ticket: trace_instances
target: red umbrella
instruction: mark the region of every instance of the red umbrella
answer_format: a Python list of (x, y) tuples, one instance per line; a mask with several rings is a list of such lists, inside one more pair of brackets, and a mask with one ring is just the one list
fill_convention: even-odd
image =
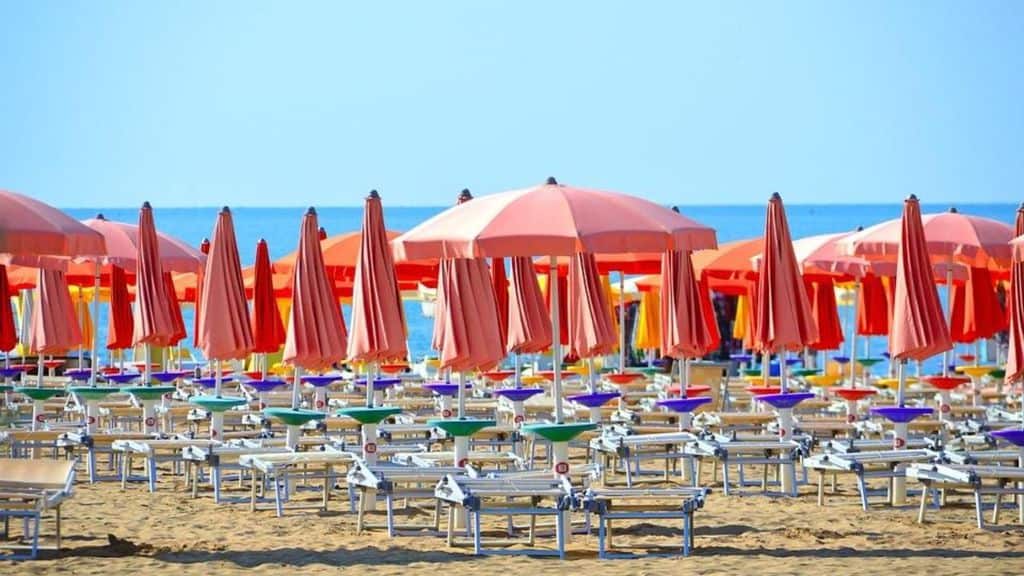
[(531, 262), (528, 257), (513, 257), (511, 265), (511, 290), (509, 304), (509, 321), (507, 337), (507, 351), (518, 353), (536, 353), (548, 349), (552, 342), (551, 325), (546, 312), (547, 305), (542, 294)]
[(253, 348), (254, 344), (249, 315), (249, 311), (245, 296), (240, 263), (232, 216), (229, 209), (225, 207), (219, 213), (213, 234), (209, 255), (203, 276), (202, 293), (202, 306), (198, 324), (199, 344), (206, 358), (213, 360), (241, 359), (246, 357)]
[(300, 233), (298, 253), (293, 271), (292, 286), (293, 301), (290, 312), (283, 357), (284, 361), (309, 370), (322, 370), (345, 358), (347, 335), (339, 304), (325, 270), (320, 249), (316, 211), (311, 207), (303, 217)]
[(776, 193), (771, 198), (767, 210), (756, 291), (757, 304), (754, 341), (758, 349), (768, 352), (787, 350), (798, 350), (817, 340), (818, 335), (803, 282), (796, 261), (781, 196)]
[[(380, 197), (375, 190), (370, 192), (365, 202), (360, 245), (355, 267), (355, 278), (352, 305), (351, 334), (348, 341), (348, 357), (353, 360), (373, 362), (401, 359), (407, 355), (406, 332), (400, 292), (392, 256), (386, 233)], [(372, 400), (372, 386), (367, 386), (367, 397)]]
[(443, 259), (441, 263), (438, 285), (437, 304), (435, 319), (435, 347), (439, 350), (441, 368), (461, 372), (477, 369), (490, 369), (504, 357), (504, 351), (501, 347), (501, 338), (495, 322), (489, 322), (481, 319), (496, 318), (497, 312), (485, 262), (481, 260), (463, 259)]
[(607, 300), (593, 254), (582, 252), (575, 255), (569, 266), (568, 293), (569, 339), (572, 353), (581, 358), (589, 358), (611, 352), (617, 344), (617, 336)]
[(112, 266), (111, 273), (111, 287), (108, 318), (108, 331), (106, 345), (107, 350), (120, 350), (131, 348), (133, 339), (133, 321), (131, 304), (124, 270), (118, 266)]
[(40, 268), (29, 333), (29, 348), (38, 355), (63, 353), (82, 344), (82, 336), (63, 270)]
[(163, 277), (166, 288), (166, 292), (169, 296), (167, 303), (169, 313), (174, 325), (174, 329), (170, 338), (169, 345), (176, 345), (187, 336), (185, 325), (179, 302), (175, 296), (175, 290), (173, 278), (170, 272), (164, 271)]
[[(921, 223), (920, 206), (915, 195), (906, 200), (902, 219), (903, 225), (898, 256), (894, 300), (893, 324), (889, 340), (889, 351), (892, 358), (902, 361), (911, 360), (920, 361), (952, 348), (948, 327), (943, 318), (942, 309), (932, 277), (932, 268), (927, 248), (924, 230)], [(901, 387), (899, 401), (902, 406), (902, 387)]]
[[(172, 343), (177, 329), (169, 302), (173, 299), (173, 294), (169, 294), (160, 263), (160, 253), (152, 209), (149, 203), (145, 202), (140, 210), (138, 251), (136, 280), (137, 284), (136, 305), (133, 334), (133, 345), (143, 344), (148, 345), (166, 346)], [(148, 357), (145, 363), (149, 365)]]
[(494, 292), (498, 315), (498, 320), (499, 332), (502, 342), (502, 348), (507, 350), (507, 338), (509, 322), (509, 290), (507, 274), (505, 266), (504, 258), (492, 258), (490, 268), (492, 285)]
[(268, 246), (266, 240), (260, 239), (257, 245), (252, 300), (251, 330), (254, 340), (253, 352), (266, 354), (277, 352), (285, 341), (285, 332), (275, 297)]
[(833, 281), (828, 278), (823, 277), (813, 280), (805, 279), (805, 285), (811, 301), (811, 307), (817, 328), (818, 336), (816, 340), (810, 343), (810, 347), (815, 350), (834, 350), (839, 349), (844, 339), (835, 296), (835, 289)]
[(1021, 204), (1016, 213), (1015, 228), (1014, 255), (1010, 273), (1010, 284), (1007, 296), (1007, 306), (1009, 313), (1009, 327), (1008, 350), (1005, 379), (1008, 384), (1019, 380), (1024, 373), (1024, 254), (1021, 250), (1020, 239), (1024, 234), (1024, 204)]
[(999, 302), (991, 272), (986, 268), (970, 267), (968, 277), (968, 282), (964, 284), (954, 284), (952, 292), (952, 310), (950, 326), (950, 334), (954, 342), (969, 343), (980, 339), (989, 338), (996, 333), (1006, 329), (1006, 316)]
[(61, 211), (35, 199), (9, 191), (0, 190), (0, 230), (0, 254), (6, 259), (0, 263), (7, 264), (9, 256), (32, 256), (43, 255), (66, 256), (96, 255), (104, 253), (104, 240), (101, 235)]
[(858, 300), (857, 307), (857, 333), (862, 335), (875, 336), (887, 335), (891, 324), (892, 308), (892, 302), (888, 295), (882, 280), (879, 276), (872, 274), (862, 277), (860, 288), (857, 295)]
[(13, 314), (10, 302), (11, 291), (7, 279), (6, 266), (0, 264), (0, 351), (7, 352), (14, 348), (18, 341), (14, 323)]
[(545, 302), (545, 306), (548, 311), (548, 316), (550, 317), (552, 291), (551, 287), (557, 284), (557, 297), (559, 305), (558, 313), (559, 319), (559, 343), (564, 346), (569, 344), (569, 325), (567, 309), (568, 301), (566, 294), (566, 286), (564, 281), (560, 281), (556, 282), (555, 276), (557, 272), (549, 269), (547, 277), (547, 283), (544, 292)]
[(697, 279), (689, 252), (672, 251), (664, 253), (661, 268), (661, 279), (662, 295), (660, 303), (660, 311), (662, 342), (662, 354), (677, 358), (692, 358), (701, 356), (718, 346), (719, 337), (717, 325), (711, 306), (707, 291)]

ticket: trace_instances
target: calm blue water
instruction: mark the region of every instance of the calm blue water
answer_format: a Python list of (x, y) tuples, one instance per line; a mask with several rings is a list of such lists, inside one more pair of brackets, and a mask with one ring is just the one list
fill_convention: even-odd
[[(280, 208), (232, 208), (241, 257), (246, 265), (254, 259), (256, 243), (262, 238), (268, 241), (272, 259), (296, 249), (303, 207), (284, 207)], [(901, 202), (888, 205), (787, 205), (789, 225), (794, 238), (818, 234), (845, 231), (899, 217), (902, 207)], [(720, 242), (748, 238), (763, 233), (764, 206), (692, 206), (683, 208), (684, 214), (716, 229)], [(219, 208), (161, 208), (157, 206), (154, 211), (159, 230), (196, 245), (211, 235)], [(317, 208), (320, 222), (330, 235), (360, 229), (362, 216), (362, 207)], [(406, 303), (412, 351), (417, 358), (428, 352), (433, 322), (421, 315), (418, 303)], [(385, 207), (387, 229), (406, 230), (446, 208)], [(1012, 223), (1017, 206), (1009, 204), (976, 204), (960, 207), (960, 211)], [(74, 208), (66, 211), (78, 219), (92, 218), (100, 211), (109, 219), (137, 223), (139, 208), (107, 209)], [(950, 206), (923, 205), (924, 213), (944, 211)], [(105, 337), (106, 318), (101, 310), (101, 343)], [(191, 309), (185, 308), (186, 324), (191, 331)], [(881, 351), (883, 346), (881, 339), (876, 339), (874, 350)]]

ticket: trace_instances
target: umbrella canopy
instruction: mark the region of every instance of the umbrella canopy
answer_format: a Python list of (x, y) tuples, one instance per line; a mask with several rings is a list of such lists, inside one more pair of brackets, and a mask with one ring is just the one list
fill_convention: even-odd
[[(104, 264), (119, 266), (128, 272), (135, 273), (139, 253), (139, 226), (131, 224), (107, 220), (101, 213), (93, 219), (82, 220), (83, 224), (101, 234), (104, 238), (105, 250), (102, 255), (94, 258)], [(171, 236), (158, 232), (156, 236), (159, 247), (160, 263), (163, 271), (182, 272), (196, 271), (206, 262), (203, 253), (180, 240)], [(93, 275), (92, 266), (87, 266), (88, 270), (80, 270), (73, 265), (69, 270), (69, 277), (76, 276), (84, 272), (91, 280)]]
[(504, 258), (492, 258), (490, 267), (491, 279), (497, 309), (499, 333), (502, 340), (502, 348), (507, 350), (507, 338), (509, 322), (509, 285), (505, 265)]
[(185, 338), (187, 334), (181, 309), (178, 299), (174, 297), (175, 286), (171, 272), (164, 272), (163, 277), (166, 288), (166, 293), (170, 296), (167, 300), (167, 304), (170, 316), (173, 322), (174, 328), (168, 344), (175, 345)]
[(174, 293), (169, 293), (161, 265), (159, 246), (152, 209), (149, 203), (145, 202), (140, 211), (138, 231), (136, 283), (137, 287), (133, 334), (133, 345), (148, 344), (163, 346), (171, 344), (178, 331), (171, 306)]
[(672, 251), (664, 254), (661, 266), (661, 277), (662, 295), (660, 309), (660, 318), (662, 349), (664, 355), (679, 358), (690, 358), (699, 357), (718, 346), (719, 338), (717, 323), (713, 314), (708, 315), (710, 304), (707, 290), (698, 282), (689, 252)]
[(762, 351), (797, 350), (817, 340), (818, 336), (805, 289), (796, 261), (781, 196), (775, 192), (770, 200), (766, 214), (765, 227), (756, 290), (756, 299), (754, 344)]
[(952, 307), (950, 327), (950, 334), (954, 342), (968, 343), (991, 336), (1007, 328), (1007, 319), (999, 300), (991, 274), (988, 268), (970, 267), (967, 283), (961, 284), (954, 284), (952, 292)]
[(905, 201), (898, 255), (894, 300), (893, 322), (889, 342), (889, 351), (892, 358), (899, 360), (923, 360), (953, 347), (932, 276), (927, 243), (917, 198), (913, 195)]
[(355, 267), (354, 293), (352, 303), (351, 334), (348, 341), (348, 358), (355, 360), (373, 362), (405, 358), (407, 351), (405, 323), (400, 293), (391, 251), (386, 232), (381, 201), (378, 194), (374, 189), (365, 200), (360, 246)]
[(860, 288), (857, 294), (857, 334), (872, 336), (881, 336), (889, 334), (892, 317), (892, 308), (893, 302), (888, 293), (882, 278), (873, 274), (869, 274), (861, 279)]
[(568, 291), (569, 341), (572, 353), (581, 358), (587, 358), (608, 353), (614, 350), (618, 339), (608, 302), (593, 254), (582, 252), (574, 256), (569, 268)]
[(492, 368), (505, 356), (496, 322), (484, 320), (496, 318), (497, 311), (486, 265), (483, 260), (465, 259), (442, 259), (439, 273), (437, 299), (435, 310), (434, 347), (440, 352), (440, 367), (458, 372)]
[(506, 344), (508, 352), (523, 353), (536, 353), (550, 348), (552, 341), (551, 325), (547, 315), (547, 305), (542, 294), (537, 280), (537, 276), (528, 257), (512, 257), (511, 268), (511, 286), (509, 298), (508, 328)]
[(7, 278), (6, 266), (0, 264), (0, 352), (7, 352), (13, 349), (17, 345), (18, 341), (10, 299), (12, 292), (9, 286)]
[(332, 364), (345, 359), (347, 335), (339, 304), (327, 275), (320, 250), (316, 210), (310, 208), (303, 217), (300, 233), (298, 254), (293, 271), (292, 286), (293, 302), (290, 310), (283, 357), (284, 361), (309, 370), (319, 370), (329, 368)]
[(133, 322), (131, 305), (126, 278), (123, 269), (118, 266), (112, 266), (111, 273), (111, 281), (106, 348), (110, 350), (121, 350), (131, 348), (133, 340)]
[(201, 307), (198, 326), (199, 344), (206, 358), (215, 360), (244, 359), (254, 346), (248, 307), (244, 290), (240, 262), (231, 211), (225, 206), (218, 215), (211, 242), (209, 256), (203, 276)]
[(395, 239), (392, 244), (399, 261), (439, 257), (459, 258), (553, 255), (572, 255), (578, 252), (602, 253), (661, 252), (670, 249), (701, 249), (715, 247), (714, 231), (665, 207), (643, 199), (621, 194), (559, 185), (553, 178), (543, 185), (485, 196), (446, 210)]
[(30, 350), (37, 354), (59, 354), (81, 345), (83, 341), (82, 335), (63, 270), (41, 268), (38, 273), (39, 277), (31, 313), (31, 322), (28, 342)]
[(9, 263), (10, 256), (26, 256), (49, 255), (71, 257), (102, 254), (105, 249), (103, 236), (57, 209), (33, 198), (9, 191), (0, 190), (0, 230), (0, 263)]
[[(923, 233), (925, 250), (929, 255), (943, 263), (950, 259), (971, 266), (1009, 265), (1011, 253), (1008, 243), (1013, 237), (1013, 229), (1004, 223), (995, 220), (960, 213), (954, 208), (947, 212), (920, 216)], [(898, 257), (905, 228), (904, 218), (884, 222), (850, 235), (841, 241), (841, 249), (845, 254), (873, 259), (893, 259)]]
[[(651, 252), (649, 253), (628, 253), (596, 254), (595, 258), (598, 270), (601, 275), (606, 275), (612, 272), (620, 272), (626, 274), (658, 274), (660, 270), (662, 253)], [(569, 256), (558, 256), (556, 260), (560, 276), (567, 276), (570, 263), (573, 257)], [(533, 261), (537, 272), (547, 272), (550, 268), (550, 259), (546, 257), (539, 257)]]
[(260, 353), (273, 353), (279, 351), (285, 340), (285, 332), (284, 327), (275, 297), (268, 244), (264, 239), (260, 239), (257, 246), (254, 270), (251, 323), (251, 330), (253, 337), (253, 352)]
[[(320, 245), (325, 267), (329, 278), (336, 281), (343, 280), (351, 281), (354, 277), (361, 248), (364, 242), (363, 231), (352, 231), (328, 237), (324, 236), (320, 241)], [(395, 277), (400, 281), (417, 281), (427, 278), (437, 278), (438, 266), (436, 259), (406, 262), (393, 263)], [(273, 272), (290, 278), (298, 254), (296, 250), (271, 263)], [(387, 243), (401, 235), (399, 231), (384, 231)]]
[(805, 284), (810, 300), (811, 307), (818, 334), (818, 338), (810, 343), (810, 348), (818, 351), (839, 349), (844, 339), (835, 296), (835, 287), (833, 281), (828, 278), (820, 278), (815, 280), (805, 279)]
[(1015, 222), (1015, 239), (1012, 243), (1013, 247), (1013, 260), (1010, 270), (1010, 283), (1007, 295), (1007, 306), (1009, 313), (1009, 329), (1007, 361), (1005, 367), (1005, 382), (1014, 382), (1024, 376), (1024, 248), (1024, 203), (1017, 210)]

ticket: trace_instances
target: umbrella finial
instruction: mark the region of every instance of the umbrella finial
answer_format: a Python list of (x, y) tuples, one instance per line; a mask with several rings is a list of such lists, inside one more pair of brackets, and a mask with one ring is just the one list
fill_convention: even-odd
[(953, 214), (957, 214), (958, 212), (957, 208), (955, 206), (951, 206), (948, 211), (949, 213)]
[(367, 200), (379, 200), (380, 196), (377, 190), (375, 189), (371, 189), (367, 197)]
[(1024, 212), (1024, 202), (1023, 202), (1019, 204), (1017, 211), (1020, 212)]
[(151, 210), (153, 208), (152, 207), (149, 201), (144, 201), (142, 207), (142, 209), (147, 209)]
[(264, 238), (260, 238), (257, 243), (259, 245), (266, 245), (267, 243), (265, 239)]
[(460, 193), (457, 200), (461, 203), (473, 199), (473, 195), (468, 188), (464, 188)]
[(558, 185), (557, 181), (554, 177), (550, 176), (549, 176), (546, 181), (546, 185)]
[(776, 192), (773, 192), (770, 201), (781, 201), (782, 199), (780, 193)]
[(317, 213), (315, 208), (311, 206), (309, 207), (308, 208), (306, 214), (315, 216)]
[(677, 206), (672, 206), (672, 211), (676, 213), (681, 213), (679, 207)]
[(210, 250), (210, 241), (208, 238), (204, 238), (200, 244), (200, 249), (201, 253), (208, 255)]
[[(103, 213), (97, 213), (97, 214), (95, 218), (97, 220), (105, 221), (106, 219)], [(1022, 204), (1022, 207), (1024, 207), (1024, 204)]]
[(860, 232), (864, 230), (864, 228), (862, 225), (858, 225), (855, 230), (856, 232)]
[(906, 200), (908, 201), (912, 201), (917, 202), (918, 200), (917, 195), (912, 193), (912, 194), (909, 195)]
[(318, 228), (318, 234), (319, 240), (325, 240), (328, 236), (326, 229), (322, 226)]
[(226, 205), (222, 207), (221, 212), (221, 213), (230, 214), (230, 208)]

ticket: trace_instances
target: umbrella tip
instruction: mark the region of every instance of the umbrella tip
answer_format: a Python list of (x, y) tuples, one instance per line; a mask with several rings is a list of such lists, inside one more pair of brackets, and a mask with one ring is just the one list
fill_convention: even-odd
[(458, 197), (458, 201), (462, 202), (473, 199), (473, 195), (468, 188), (464, 188), (460, 193)]
[(209, 254), (210, 248), (210, 242), (208, 238), (204, 238), (200, 244), (200, 249), (201, 253), (205, 254)]
[(780, 193), (776, 192), (773, 192), (771, 197), (770, 200), (773, 201), (779, 201), (782, 199)]
[(222, 207), (221, 212), (222, 213), (230, 214), (230, 208), (226, 205)]
[(1020, 212), (1024, 212), (1024, 202), (1023, 202), (1019, 204), (1017, 211)]
[(859, 224), (856, 228), (855, 232), (860, 232), (864, 230), (864, 227), (860, 225)]
[[(102, 213), (97, 213), (96, 217), (94, 218), (97, 220), (106, 220), (104, 214)], [(1024, 206), (1024, 204), (1021, 205)]]
[(672, 211), (676, 213), (680, 213), (680, 210), (678, 206), (672, 206)]
[(326, 229), (322, 226), (318, 228), (318, 236), (320, 240), (325, 240), (328, 236)]
[(914, 202), (918, 201), (917, 195), (912, 193), (912, 194), (909, 195), (906, 200), (909, 201), (914, 201)]
[(260, 238), (258, 241), (258, 245), (266, 245), (267, 243), (265, 239), (264, 238)]
[(546, 185), (558, 185), (557, 181), (554, 177), (550, 176), (549, 176), (546, 181)]
[(152, 209), (151, 205), (149, 201), (144, 201), (142, 205), (142, 208), (145, 209)]
[(375, 200), (380, 199), (380, 195), (376, 189), (371, 189), (367, 197), (367, 200)]
[(951, 206), (948, 211), (949, 213), (954, 214), (958, 213), (958, 211), (956, 207), (955, 206)]
[(317, 213), (315, 208), (311, 206), (307, 208), (306, 214), (309, 215), (314, 215), (314, 217)]

